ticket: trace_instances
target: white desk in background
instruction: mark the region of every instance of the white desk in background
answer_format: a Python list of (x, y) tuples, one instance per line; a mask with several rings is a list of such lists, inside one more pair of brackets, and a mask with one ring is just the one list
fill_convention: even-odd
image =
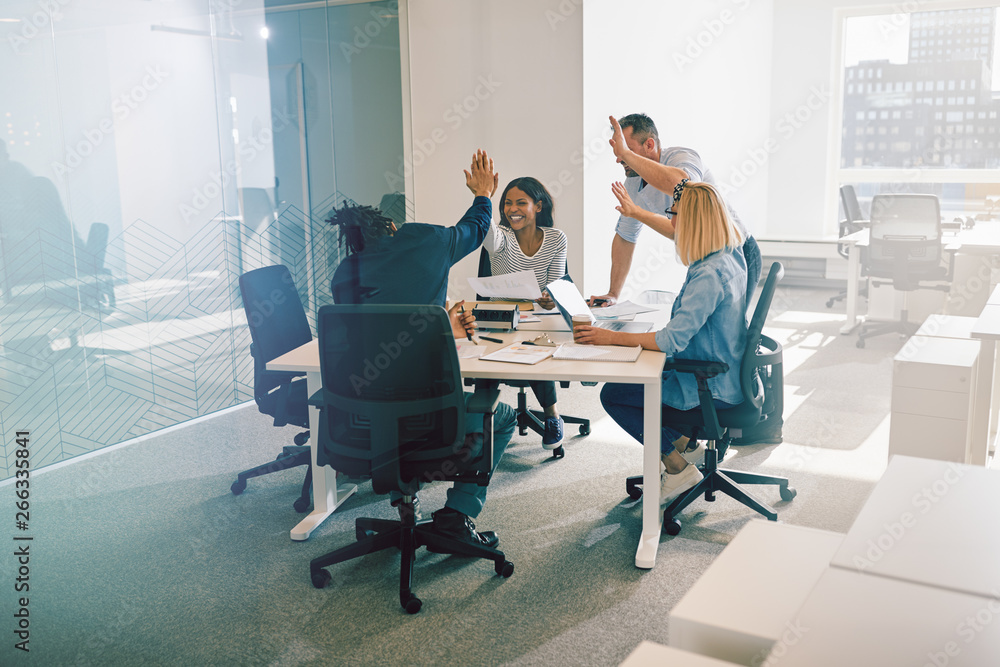
[[(1000, 222), (986, 221), (978, 224), (975, 228), (954, 233), (943, 232), (944, 251), (967, 255), (986, 255), (1000, 253)], [(858, 314), (858, 306), (860, 282), (860, 249), (869, 245), (869, 229), (863, 229), (857, 232), (840, 238), (839, 242), (848, 246), (848, 264), (846, 306), (846, 322), (841, 328), (841, 334), (849, 334), (861, 323)]]
[(898, 455), (892, 458), (885, 472), (861, 510), (831, 562), (833, 567), (879, 577), (886, 577), (967, 594), (1000, 600), (1000, 499), (1000, 472), (971, 465)]
[[(662, 352), (643, 350), (636, 362), (591, 362), (548, 359), (534, 365), (495, 362), (478, 359), (460, 359), (460, 366), (462, 378), (605, 382), (640, 384), (644, 387), (644, 426), (643, 471), (644, 479), (653, 481), (646, 487), (651, 491), (643, 494), (642, 531), (635, 559), (636, 567), (648, 569), (654, 566), (662, 528), (662, 514), (658, 499), (660, 454), (661, 374), (666, 357)], [(318, 409), (310, 407), (310, 417), (314, 503), (314, 510), (291, 531), (292, 540), (305, 540), (356, 488), (336, 488), (336, 474), (329, 468), (317, 466), (315, 444), (318, 439)], [(288, 370), (307, 373), (308, 390), (312, 395), (321, 388), (318, 340), (314, 340), (274, 360), (267, 365), (269, 370)], [(483, 341), (488, 353), (514, 341), (530, 340), (537, 335), (533, 330), (512, 332), (491, 332), (486, 335), (504, 340), (503, 345)], [(555, 342), (571, 342), (570, 332), (554, 332), (551, 336)], [(543, 316), (543, 321), (550, 320), (555, 316)]]
[[(772, 649), (764, 664), (774, 667), (883, 667), (935, 665), (953, 667), (983, 667), (996, 665), (1000, 650), (1000, 600), (831, 567), (821, 577), (798, 612), (788, 622), (789, 631)], [(961, 558), (941, 565), (961, 568)]]

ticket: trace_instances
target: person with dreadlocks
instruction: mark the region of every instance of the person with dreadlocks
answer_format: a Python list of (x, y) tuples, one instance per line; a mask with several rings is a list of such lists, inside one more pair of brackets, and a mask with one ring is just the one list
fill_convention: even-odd
[[(332, 290), (336, 303), (444, 305), (450, 267), (481, 245), (490, 226), (492, 215), (492, 197), (497, 188), (499, 176), (486, 152), (481, 150), (474, 155), (470, 170), (465, 171), (466, 184), (475, 196), (473, 204), (454, 227), (410, 222), (399, 228), (375, 207), (346, 204), (335, 211), (327, 221), (339, 229), (342, 247), (346, 247), (347, 255), (333, 275)], [(500, 538), (492, 531), (477, 532), (473, 520), (482, 510), (488, 488), (476, 484), (455, 482), (448, 492), (444, 508), (433, 513), (433, 529), (443, 535), (472, 544), (496, 547)], [(499, 404), (493, 420), (493, 464), (495, 468), (512, 436), (516, 425), (515, 411), (507, 404)], [(449, 310), (454, 336), (463, 338), (475, 328), (472, 312), (464, 312), (464, 302), (459, 302)], [(483, 432), (482, 418), (467, 415), (467, 433)], [(400, 493), (391, 493), (391, 503), (403, 512)], [(419, 505), (414, 497), (415, 518), (419, 520)]]

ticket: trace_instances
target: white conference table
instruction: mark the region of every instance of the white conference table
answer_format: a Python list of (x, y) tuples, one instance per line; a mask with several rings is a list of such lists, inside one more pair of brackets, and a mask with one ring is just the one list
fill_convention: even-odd
[[(960, 254), (993, 254), (1000, 253), (1000, 222), (992, 221), (979, 222), (972, 230), (964, 230), (954, 233), (945, 230), (942, 237), (945, 251)], [(841, 238), (837, 241), (848, 246), (848, 281), (846, 299), (846, 322), (841, 328), (841, 334), (850, 334), (860, 323), (861, 319), (858, 314), (858, 307), (860, 283), (860, 249), (868, 246), (870, 233), (867, 228)]]
[[(643, 350), (636, 362), (613, 362), (573, 361), (548, 359), (534, 365), (496, 362), (479, 359), (460, 359), (462, 378), (537, 380), (591, 382), (616, 382), (642, 385), (644, 389), (644, 432), (643, 475), (645, 480), (654, 480), (647, 488), (654, 491), (643, 494), (642, 530), (635, 558), (636, 567), (648, 569), (654, 566), (662, 528), (662, 515), (658, 498), (660, 454), (661, 374), (666, 357), (662, 352)], [(291, 530), (291, 539), (299, 541), (304, 540), (342, 503), (357, 489), (354, 485), (338, 486), (335, 472), (328, 466), (317, 466), (317, 441), (319, 412), (318, 408), (310, 407), (310, 430), (314, 435), (310, 438), (314, 504), (314, 510)], [(303, 372), (307, 375), (307, 388), (310, 396), (321, 389), (318, 341), (314, 340), (268, 363), (268, 370)], [(525, 327), (517, 332), (489, 332), (484, 335), (504, 340), (503, 345), (482, 341), (489, 353), (512, 342), (534, 339), (540, 330), (529, 330)], [(556, 342), (570, 342), (573, 336), (568, 332), (551, 332), (551, 338)], [(543, 322), (565, 322), (558, 316), (542, 316)], [(649, 313), (655, 319), (662, 319), (661, 313)]]

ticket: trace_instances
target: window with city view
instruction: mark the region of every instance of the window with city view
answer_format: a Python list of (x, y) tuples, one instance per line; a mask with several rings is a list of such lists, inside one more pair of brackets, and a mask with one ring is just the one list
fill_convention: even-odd
[(904, 15), (847, 18), (845, 29), (845, 51), (843, 125), (840, 160), (842, 168), (875, 167), (887, 168), (942, 167), (970, 169), (1000, 168), (998, 112), (1000, 108), (1000, 82), (995, 71), (997, 43), (997, 7), (922, 12)]
[(854, 184), (862, 203), (880, 191), (928, 192), (940, 196), (943, 210), (962, 215), (996, 212), (1000, 197), (1000, 103), (1000, 60), (998, 56), (999, 7), (991, 6), (869, 16), (850, 16), (844, 22), (842, 98), (843, 102), (838, 175), (840, 184)]

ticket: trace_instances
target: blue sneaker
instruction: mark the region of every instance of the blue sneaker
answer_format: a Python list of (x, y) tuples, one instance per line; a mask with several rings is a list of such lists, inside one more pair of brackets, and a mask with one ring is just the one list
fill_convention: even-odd
[(564, 428), (564, 420), (560, 417), (550, 417), (545, 419), (545, 427), (542, 444), (544, 449), (549, 450), (557, 448), (563, 440)]

